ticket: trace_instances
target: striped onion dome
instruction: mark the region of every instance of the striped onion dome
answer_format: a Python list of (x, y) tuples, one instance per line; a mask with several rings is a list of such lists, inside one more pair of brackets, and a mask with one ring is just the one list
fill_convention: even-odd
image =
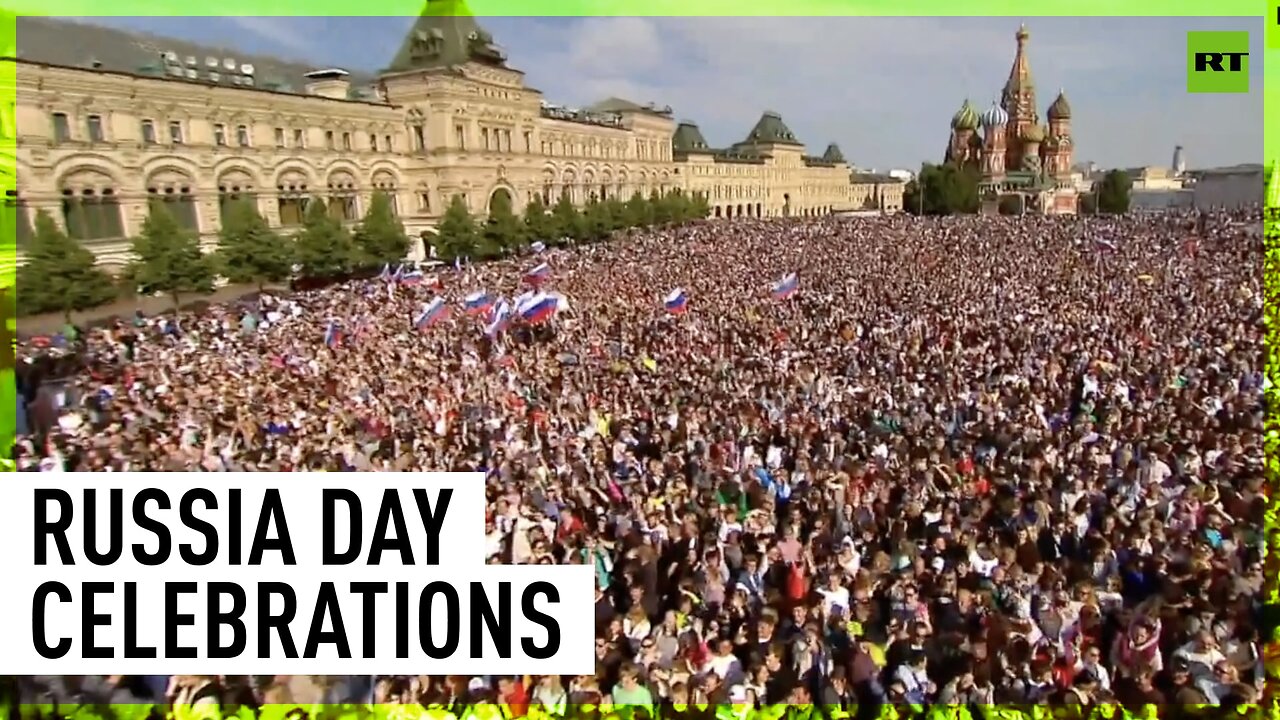
[(959, 111), (952, 117), (952, 128), (956, 130), (976, 130), (980, 122), (979, 115), (976, 109), (967, 98)]
[(984, 128), (1002, 127), (1007, 124), (1009, 117), (1006, 111), (995, 102), (993, 102), (991, 107), (981, 115), (981, 121)]

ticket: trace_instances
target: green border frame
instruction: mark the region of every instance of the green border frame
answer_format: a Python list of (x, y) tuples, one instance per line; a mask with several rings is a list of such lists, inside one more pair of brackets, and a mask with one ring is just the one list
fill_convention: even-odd
[[(1276, 0), (1221, 0), (1208, 6), (1201, 0), (1046, 0), (1032, 5), (1011, 0), (972, 0), (960, 7), (935, 0), (796, 0), (783, 6), (762, 2), (744, 3), (728, 0), (649, 0), (607, 4), (598, 0), (480, 0), (473, 5), (480, 16), (580, 16), (603, 15), (660, 16), (1003, 16), (1026, 17), (1067, 16), (1203, 16), (1256, 17), (1261, 13), (1266, 20), (1263, 62), (1252, 65), (1264, 78), (1265, 133), (1263, 159), (1271, 177), (1266, 191), (1264, 293), (1268, 347), (1265, 372), (1268, 380), (1265, 445), (1269, 503), (1266, 511), (1268, 587), (1265, 594), (1272, 625), (1280, 625), (1275, 613), (1280, 610), (1280, 459), (1280, 350), (1276, 346), (1278, 323), (1276, 304), (1280, 299), (1280, 168), (1280, 82), (1272, 82), (1265, 66), (1280, 67), (1280, 45), (1270, 41), (1280, 34)], [(106, 3), (83, 0), (20, 0), (0, 9), (0, 49), (7, 58), (16, 56), (16, 18), (18, 14), (77, 16), (194, 16), (190, 3), (179, 0), (116, 0)], [(272, 16), (417, 16), (421, 6), (398, 0), (351, 5), (332, 0), (278, 0), (269, 7)], [(16, 395), (12, 338), (17, 318), (6, 315), (0, 379), (0, 471), (15, 469), (8, 458), (16, 427)], [(1280, 720), (1280, 628), (1274, 628), (1268, 641), (1267, 688), (1262, 704), (1237, 709), (1240, 715)], [(6, 116), (0, 127), (15, 129), (15, 63), (0, 63), (0, 112)], [(16, 132), (0, 132), (0, 180), (6, 193), (16, 188)], [(223, 0), (207, 7), (218, 15), (259, 15), (266, 7), (258, 0)], [(16, 264), (16, 238), (8, 233), (0, 239), (0, 267), (13, 268)], [(367, 717), (379, 720), (402, 715), (403, 709), (373, 705)], [(9, 269), (0, 274), (0, 293), (15, 293), (16, 273)], [(1009, 709), (991, 707), (983, 715), (1003, 718)], [(5, 698), (0, 695), (0, 720), (7, 719)], [(806, 714), (798, 707), (786, 712), (791, 717)], [(943, 710), (951, 718), (961, 717)]]

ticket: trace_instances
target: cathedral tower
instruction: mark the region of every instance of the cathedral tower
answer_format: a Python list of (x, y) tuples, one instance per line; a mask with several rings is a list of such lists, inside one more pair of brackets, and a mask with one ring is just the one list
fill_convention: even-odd
[(984, 132), (984, 139), (982, 159), (982, 173), (984, 177), (996, 179), (1003, 177), (1006, 169), (1006, 153), (1007, 145), (1006, 141), (1007, 129), (1010, 124), (1010, 116), (997, 102), (993, 102), (992, 106), (980, 116)]
[(982, 142), (978, 132), (981, 121), (977, 110), (967, 98), (960, 109), (953, 117), (951, 123), (952, 132), (945, 159), (946, 162), (952, 162), (962, 166), (971, 164), (976, 165), (981, 151)]
[(1021, 25), (1015, 36), (1017, 44), (1015, 56), (1001, 99), (1001, 105), (1009, 117), (1006, 132), (1006, 168), (1016, 169), (1022, 166), (1022, 144), (1019, 139), (1027, 130), (1028, 126), (1039, 124), (1034, 83), (1031, 72), (1027, 48), (1030, 35), (1025, 25)]
[(1072, 111), (1064, 92), (1060, 91), (1057, 97), (1047, 111), (1048, 129), (1042, 153), (1047, 174), (1060, 181), (1066, 180), (1070, 175), (1073, 162), (1073, 140), (1071, 134), (1071, 121)]

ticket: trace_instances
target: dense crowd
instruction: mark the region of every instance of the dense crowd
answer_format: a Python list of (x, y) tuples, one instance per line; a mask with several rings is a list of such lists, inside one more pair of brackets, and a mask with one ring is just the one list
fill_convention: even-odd
[[(834, 720), (894, 705), (949, 707), (1003, 703), (1144, 706), (1255, 703), (1264, 678), (1258, 607), (1264, 576), (1262, 244), (1256, 212), (1193, 218), (840, 218), (709, 223), (637, 233), (606, 243), (433, 273), (420, 285), (391, 285), (379, 279), (89, 330), (65, 345), (84, 363), (67, 381), (39, 392), (27, 371), (28, 427), (17, 458), (25, 470), (330, 471), (484, 470), (491, 502), (486, 526), (492, 563), (588, 563), (596, 569), (596, 673), (578, 677), (224, 677), (29, 679), (26, 697), (65, 703), (120, 701), (222, 703), (224, 715), (258, 703), (397, 702), (422, 712), (491, 707), (505, 717), (556, 715), (566, 708), (664, 708), (663, 715), (707, 717), (721, 707), (812, 705)], [(542, 285), (568, 299), (554, 319), (487, 337), (485, 317), (463, 313), (458, 303), (475, 290), (511, 298), (525, 291), (529, 267), (544, 261), (551, 270)], [(422, 305), (438, 294), (456, 309), (448, 319), (424, 329), (414, 326)], [(789, 299), (774, 298), (770, 286), (793, 271), (800, 283)], [(675, 288), (684, 288), (688, 312), (668, 313), (663, 300)]]

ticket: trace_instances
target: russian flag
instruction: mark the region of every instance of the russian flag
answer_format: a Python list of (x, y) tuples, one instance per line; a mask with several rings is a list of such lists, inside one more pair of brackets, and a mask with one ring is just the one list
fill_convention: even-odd
[(400, 273), (398, 279), (401, 284), (410, 285), (415, 285), (424, 281), (425, 277), (421, 270), (414, 269), (407, 272)]
[(486, 313), (494, 306), (495, 302), (494, 298), (486, 292), (482, 291), (474, 291), (463, 298), (463, 307), (468, 314), (477, 315)]
[(392, 277), (392, 273), (390, 268), (389, 263), (385, 264), (382, 270), (378, 276), (378, 279), (383, 280), (388, 280)]
[(343, 334), (341, 329), (336, 321), (330, 320), (326, 328), (324, 339), (325, 345), (331, 348), (338, 347), (343, 342)]
[(541, 263), (525, 275), (525, 280), (531, 285), (536, 286), (546, 280), (550, 273), (550, 267), (545, 263)]
[(798, 289), (798, 276), (795, 272), (789, 274), (773, 285), (771, 293), (775, 300), (784, 300), (793, 296)]
[(546, 250), (546, 244), (540, 241), (532, 243), (531, 247), (532, 251), (536, 254), (540, 254)]
[(520, 308), (520, 315), (527, 323), (534, 324), (544, 322), (554, 316), (558, 310), (560, 304), (557, 298), (540, 293)]
[(1118, 249), (1115, 243), (1109, 239), (1099, 238), (1096, 241), (1098, 248), (1109, 251), (1114, 251)]
[(502, 300), (498, 304), (494, 306), (489, 316), (489, 320), (484, 329), (485, 334), (489, 337), (492, 338), (505, 331), (510, 322), (512, 311), (511, 307), (506, 300)]
[(687, 297), (683, 288), (677, 288), (667, 295), (663, 303), (666, 310), (672, 314), (682, 314), (687, 311)]
[(424, 330), (433, 325), (445, 319), (448, 315), (448, 306), (442, 298), (436, 297), (431, 302), (424, 306), (422, 311), (414, 320), (414, 327), (420, 330)]

